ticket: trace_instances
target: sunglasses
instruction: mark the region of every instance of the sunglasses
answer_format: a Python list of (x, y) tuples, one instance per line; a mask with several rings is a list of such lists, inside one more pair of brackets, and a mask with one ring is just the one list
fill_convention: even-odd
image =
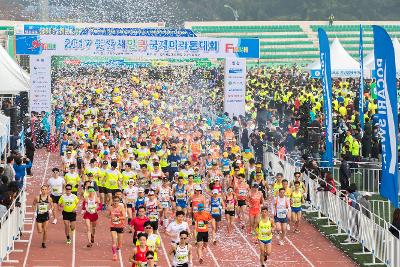
[(146, 229), (152, 229), (152, 227), (150, 226), (146, 227), (144, 228)]
[(153, 257), (147, 257), (147, 260), (153, 260)]
[(72, 188), (66, 188), (66, 190), (72, 190)]
[(185, 240), (189, 238), (185, 237), (180, 237), (180, 239), (181, 239)]

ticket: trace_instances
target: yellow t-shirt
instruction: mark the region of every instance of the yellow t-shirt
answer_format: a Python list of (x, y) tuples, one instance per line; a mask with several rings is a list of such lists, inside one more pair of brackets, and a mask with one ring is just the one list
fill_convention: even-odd
[(291, 197), (290, 197), (292, 201), (292, 203), (291, 207), (295, 207), (296, 208), (301, 207), (302, 203), (302, 201), (303, 195), (301, 191), (297, 192), (293, 191), (295, 192), (292, 192)]
[(78, 188), (75, 186), (80, 184), (81, 179), (78, 173), (74, 173), (74, 174), (68, 172), (64, 177), (66, 184), (71, 184), (72, 186), (72, 192), (77, 192)]
[(118, 189), (119, 187), (118, 181), (122, 179), (122, 175), (121, 174), (117, 169), (113, 170), (110, 169), (106, 171), (105, 180), (105, 187), (108, 189)]
[(63, 211), (68, 212), (74, 212), (79, 202), (79, 198), (76, 195), (72, 194), (68, 196), (68, 195), (65, 194), (61, 196), (58, 203), (59, 204), (63, 206)]
[(266, 223), (262, 220), (260, 220), (257, 230), (258, 235), (258, 239), (263, 241), (267, 241), (272, 239), (272, 224), (270, 219), (268, 219)]

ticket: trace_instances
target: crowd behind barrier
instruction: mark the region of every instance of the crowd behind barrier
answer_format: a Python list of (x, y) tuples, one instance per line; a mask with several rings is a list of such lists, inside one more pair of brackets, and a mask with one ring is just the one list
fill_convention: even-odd
[[(312, 210), (317, 212), (319, 218), (328, 218), (328, 225), (335, 226), (338, 228), (338, 235), (347, 235), (349, 244), (355, 241), (362, 245), (363, 251), (359, 254), (371, 254), (373, 259), (373, 264), (375, 264), (377, 259), (388, 266), (400, 266), (400, 240), (393, 234), (393, 230), (398, 231), (393, 225), (379, 215), (373, 213), (377, 205), (386, 205), (382, 200), (380, 204), (376, 201), (372, 201), (372, 205), (368, 208), (358, 202), (353, 201), (346, 195), (336, 190), (336, 185), (332, 186), (312, 171), (308, 170), (302, 174), (308, 189), (308, 199)], [(280, 172), (284, 173), (286, 179), (292, 180), (295, 171), (300, 171), (300, 165), (298, 164), (288, 156), (284, 159), (279, 158), (275, 149), (267, 146), (265, 154), (265, 163), (269, 170), (275, 173)], [(391, 208), (384, 206), (380, 209), (380, 212)], [(328, 186), (328, 190), (321, 190), (322, 185)]]

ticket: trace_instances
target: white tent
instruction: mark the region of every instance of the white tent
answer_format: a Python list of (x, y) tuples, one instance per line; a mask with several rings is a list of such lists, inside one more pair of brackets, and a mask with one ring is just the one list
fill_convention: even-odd
[[(372, 49), (366, 57), (364, 57), (364, 69), (368, 70), (368, 75), (365, 76), (370, 77), (372, 70), (376, 69), (375, 68), (374, 49), (373, 51)], [(395, 63), (396, 67), (397, 77), (400, 77), (400, 44), (397, 38), (393, 38), (392, 41), (394, 49), (395, 57)]]
[[(360, 74), (360, 64), (353, 58), (348, 54), (341, 44), (338, 38), (335, 38), (333, 42), (332, 42), (330, 46), (331, 64), (331, 71), (332, 77), (358, 77)], [(319, 77), (320, 75), (321, 67), (320, 60), (319, 60), (312, 63), (305, 68), (310, 71), (313, 77)]]
[(28, 91), (30, 86), (30, 79), (28, 74), (11, 58), (2, 46), (0, 46), (0, 94), (18, 94), (22, 91)]

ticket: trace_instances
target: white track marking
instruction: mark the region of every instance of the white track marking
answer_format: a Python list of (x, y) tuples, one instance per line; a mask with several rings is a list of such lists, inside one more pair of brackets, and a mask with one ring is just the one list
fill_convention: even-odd
[(159, 234), (160, 238), (161, 244), (162, 249), (168, 264), (168, 266), (172, 266), (170, 261), (169, 256), (164, 245), (163, 238), (162, 240), (161, 234)]
[(292, 247), (306, 260), (311, 267), (315, 267), (314, 266), (310, 260), (294, 245), (291, 240), (286, 237), (285, 238)]
[(243, 234), (237, 226), (233, 223), (233, 225), (242, 238), (243, 238), (248, 245), (256, 256), (259, 258), (259, 254), (258, 253), (254, 247)]
[(76, 229), (74, 229), (72, 239), (73, 237), (72, 244), (72, 267), (75, 267), (76, 250)]
[[(26, 253), (23, 264), (23, 267), (26, 267), (27, 259), (28, 259), (31, 245), (34, 231), (35, 231), (35, 224), (36, 220), (33, 220), (32, 225), (32, 231), (30, 234), (29, 240)], [(41, 178), (41, 185), (40, 185), (41, 187), (44, 183), (47, 172), (49, 161), (50, 156), (50, 152), (48, 152), (45, 168), (45, 170), (43, 175)]]
[(120, 267), (124, 267), (122, 256), (122, 253), (120, 248), (118, 251), (119, 257)]
[(207, 249), (209, 253), (215, 264), (214, 266), (219, 267), (221, 266), (219, 265), (217, 260), (209, 247), (208, 245), (207, 248)]

